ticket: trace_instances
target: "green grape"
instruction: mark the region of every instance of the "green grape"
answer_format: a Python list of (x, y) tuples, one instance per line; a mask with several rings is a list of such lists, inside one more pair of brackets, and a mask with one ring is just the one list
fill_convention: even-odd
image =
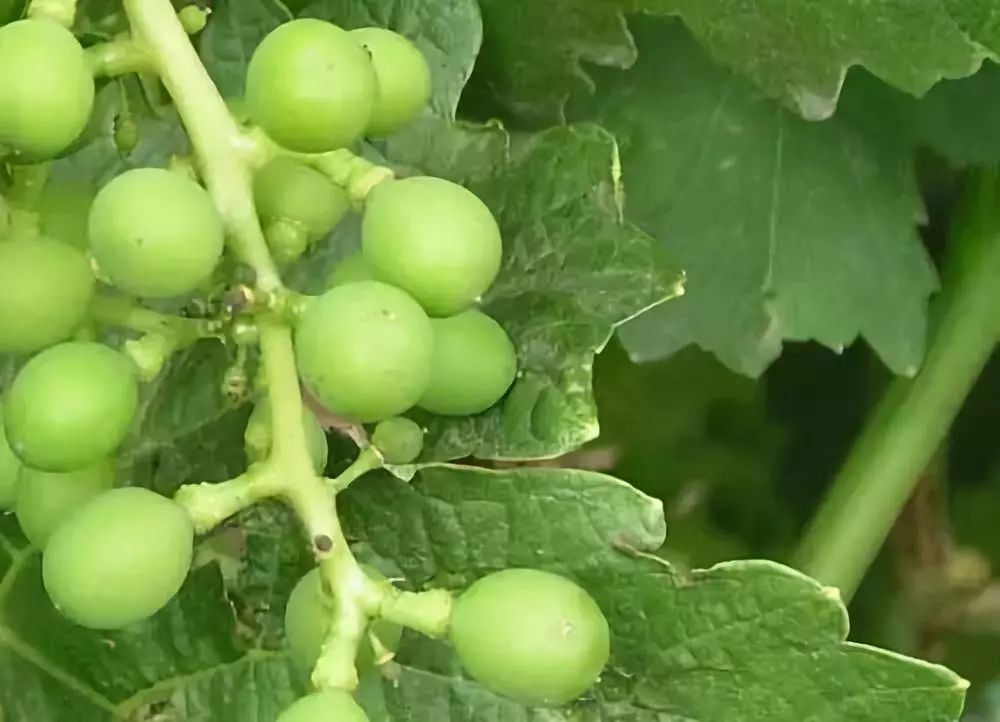
[(40, 549), (44, 548), (52, 534), (74, 513), (92, 499), (113, 486), (115, 479), (115, 465), (113, 460), (105, 459), (91, 467), (69, 472), (47, 472), (25, 467), (21, 468), (16, 505), (16, 515), (21, 529), (30, 542)]
[(306, 229), (300, 222), (285, 219), (281, 219), (272, 222), (264, 227), (264, 237), (275, 261), (280, 267), (285, 267), (299, 258), (310, 247)]
[(95, 95), (94, 81), (82, 48), (71, 32), (53, 21), (42, 19), (25, 19), (0, 27), (0, 85), (0, 144), (12, 147), (28, 159), (39, 160), (55, 157), (68, 147), (83, 131), (90, 117)]
[(266, 225), (278, 220), (289, 220), (301, 224), (305, 230), (307, 241), (313, 243), (329, 233), (350, 210), (350, 199), (344, 190), (330, 181), (320, 172), (288, 158), (279, 157), (264, 166), (254, 177), (254, 196), (258, 214)]
[(38, 237), (0, 242), (0, 353), (26, 353), (33, 352), (64, 340), (73, 334), (85, 319), (94, 290), (95, 280), (85, 256), (73, 247), (48, 238)]
[[(319, 568), (314, 568), (300, 579), (289, 597), (284, 617), (285, 633), (293, 661), (304, 674), (309, 674), (315, 666), (328, 635), (333, 614), (333, 600), (323, 589)], [(393, 651), (397, 648), (403, 631), (398, 625), (382, 620), (375, 620), (368, 631), (374, 634), (385, 649)], [(361, 669), (373, 666), (377, 662), (370, 641), (365, 641), (359, 648), (356, 664)], [(375, 580), (384, 581), (384, 577), (375, 569), (366, 565), (361, 565), (365, 572)]]
[(133, 295), (153, 298), (177, 296), (192, 292), (209, 279), (222, 254), (224, 241), (223, 224), (207, 192), (192, 180), (160, 168), (143, 168), (126, 171), (101, 189), (93, 203), (89, 220), (89, 233), (92, 252), (101, 269), (117, 287)]
[(90, 182), (79, 179), (66, 179), (50, 178), (43, 191), (39, 206), (39, 214), (40, 226), (43, 234), (55, 240), (86, 250), (89, 244), (87, 226), (90, 209), (97, 190)]
[[(273, 437), (270, 404), (266, 397), (261, 397), (249, 418), (244, 437), (248, 458), (253, 462), (262, 462), (270, 455)], [(313, 412), (308, 407), (303, 407), (302, 420), (306, 434), (306, 439), (315, 470), (319, 475), (325, 469), (328, 458), (328, 443), (325, 431)]]
[(388, 464), (408, 464), (417, 459), (423, 449), (423, 437), (424, 433), (420, 426), (411, 420), (403, 417), (394, 417), (380, 422), (376, 427), (372, 435), (372, 443)]
[(0, 511), (11, 508), (14, 504), (16, 499), (21, 463), (7, 442), (4, 421), (3, 408), (0, 404)]
[(340, 260), (329, 277), (328, 288), (355, 282), (373, 280), (372, 274), (361, 252), (356, 252)]
[(373, 114), (366, 131), (367, 135), (375, 137), (388, 135), (400, 129), (412, 120), (429, 101), (431, 94), (431, 74), (427, 61), (419, 49), (404, 36), (387, 29), (375, 27), (352, 30), (351, 35), (369, 52), (378, 82), (379, 91)]
[(459, 658), (471, 676), (492, 690), (528, 706), (561, 706), (574, 700), (594, 684), (609, 658), (610, 638), (608, 625), (598, 605), (581, 587), (561, 576), (530, 569), (509, 569), (485, 577), (476, 582), (457, 599), (452, 618), (450, 636)]
[(78, 510), (50, 538), (43, 555), (43, 579), (47, 592), (58, 610), (75, 623), (93, 629), (119, 629), (148, 618), (160, 610), (177, 594), (189, 571), (193, 555), (194, 529), (185, 512), (171, 500), (143, 488), (127, 487), (104, 492)]
[(414, 405), (425, 389), (429, 378), (433, 341), (430, 321), (419, 305), (403, 291), (379, 282), (367, 281), (338, 286), (313, 301), (301, 316), (295, 331), (296, 353), (300, 372), (306, 384), (328, 410), (340, 416), (364, 423), (375, 422), (400, 414)]
[(285, 710), (278, 718), (277, 722), (369, 722), (369, 719), (362, 708), (354, 700), (349, 693), (339, 690), (328, 690), (330, 691), (317, 692), (301, 698)]
[(111, 455), (127, 435), (138, 405), (138, 387), (133, 366), (126, 358), (114, 350), (98, 343), (69, 342), (50, 347), (32, 358), (18, 373), (5, 399), (6, 436), (15, 453), (27, 466), (46, 471), (72, 471), (90, 466)]
[(434, 334), (434, 350), (430, 382), (418, 404), (422, 409), (443, 415), (464, 416), (479, 413), (494, 405), (506, 392), (514, 380), (517, 372), (517, 357), (513, 344), (501, 326), (493, 319), (477, 310), (469, 310), (450, 318), (432, 319)]
[(377, 97), (377, 80), (368, 55), (344, 30), (328, 22), (306, 18), (285, 23), (267, 35), (254, 52), (247, 69), (246, 82), (246, 102), (251, 118), (280, 145), (291, 150), (303, 152), (325, 152), (350, 145), (360, 138), (370, 120)]
[(363, 253), (376, 278), (405, 290), (421, 303), (431, 316), (450, 316), (470, 306), (492, 284), (500, 268), (502, 248), (500, 231), (489, 209), (473, 194), (461, 186), (438, 178), (415, 177), (382, 182), (369, 194), (362, 223)]

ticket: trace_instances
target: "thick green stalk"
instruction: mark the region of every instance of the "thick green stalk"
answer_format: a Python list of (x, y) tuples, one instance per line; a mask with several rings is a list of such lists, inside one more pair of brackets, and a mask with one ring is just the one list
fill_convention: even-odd
[(930, 462), (1000, 338), (1000, 183), (995, 169), (976, 177), (966, 200), (966, 209), (953, 229), (953, 246), (944, 280), (944, 290), (935, 305), (931, 329), (931, 343), (922, 368), (913, 379), (896, 379), (878, 406), (807, 531), (792, 564), (823, 583), (839, 588), (845, 600), (853, 595), (925, 468)]

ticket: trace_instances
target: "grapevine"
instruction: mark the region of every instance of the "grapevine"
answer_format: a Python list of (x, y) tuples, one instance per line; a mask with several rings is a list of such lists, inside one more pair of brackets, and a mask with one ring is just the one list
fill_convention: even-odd
[[(27, 537), (43, 551), (44, 584), (56, 608), (78, 625), (117, 630), (155, 615), (178, 593), (190, 569), (194, 540), (256, 503), (275, 498), (292, 507), (317, 563), (292, 594), (286, 617), (293, 658), (310, 673), (311, 691), (282, 714), (281, 721), (367, 718), (351, 695), (359, 683), (359, 667), (388, 662), (403, 626), (437, 638), (450, 637), (469, 674), (499, 693), (538, 705), (562, 705), (592, 687), (609, 657), (609, 629), (597, 604), (572, 581), (547, 573), (519, 569), (487, 577), (456, 599), (450, 590), (403, 591), (354, 558), (337, 516), (337, 495), (356, 479), (385, 465), (413, 463), (421, 454), (424, 430), (405, 415), (415, 408), (462, 417), (488, 410), (504, 396), (517, 374), (517, 351), (502, 327), (476, 307), (501, 270), (501, 231), (487, 206), (466, 188), (435, 177), (400, 178), (350, 151), (360, 139), (394, 133), (419, 114), (431, 94), (430, 71), (420, 51), (406, 37), (378, 27), (348, 32), (324, 20), (292, 20), (269, 33), (249, 62), (245, 122), (221, 97), (190, 41), (205, 26), (205, 14), (192, 6), (177, 13), (169, 0), (123, 0), (130, 32), (84, 50), (71, 33), (74, 0), (35, 0), (27, 18), (0, 28), (0, 67), (28, 52), (50, 54), (42, 64), (60, 69), (28, 85), (0, 75), (0, 138), (14, 182), (3, 207), (5, 236), (0, 245), (0, 352), (21, 354), (22, 366), (3, 399), (0, 444), (0, 504), (14, 509)], [(185, 485), (170, 499), (143, 488), (116, 486), (114, 457), (129, 433), (145, 384), (155, 380), (176, 352), (206, 339), (224, 342), (243, 362), (256, 346), (262, 368), (248, 380), (239, 365), (225, 381), (231, 394), (252, 393), (256, 407), (245, 432), (248, 469), (228, 481)], [(138, 168), (121, 173), (84, 202), (88, 219), (82, 241), (45, 213), (43, 197), (48, 161), (71, 150), (93, 107), (95, 79), (133, 74), (155, 75), (169, 94), (187, 132), (194, 154), (165, 168)], [(325, 292), (312, 298), (293, 292), (284, 283), (283, 272), (352, 211), (362, 214), (362, 250), (336, 269)], [(354, 463), (337, 478), (325, 478), (328, 440), (303, 398), (302, 385), (334, 416), (370, 430)], [(166, 311), (155, 302), (208, 297), (221, 287), (222, 309), (199, 317)], [(517, 628), (533, 606), (541, 610), (529, 635)], [(512, 658), (504, 639), (517, 633), (524, 639)], [(117, 128), (124, 145), (134, 129)], [(127, 538), (131, 554), (114, 551)]]

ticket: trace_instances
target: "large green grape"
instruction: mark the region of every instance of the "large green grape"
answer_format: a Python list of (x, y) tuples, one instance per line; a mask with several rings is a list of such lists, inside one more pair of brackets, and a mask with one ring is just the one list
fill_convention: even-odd
[[(286, 637), (294, 663), (304, 673), (309, 674), (315, 666), (328, 635), (333, 614), (333, 599), (323, 590), (319, 568), (315, 568), (301, 578), (289, 597), (284, 617)], [(398, 625), (382, 620), (375, 620), (370, 630), (387, 650), (394, 651), (399, 643), (403, 631)], [(357, 664), (359, 668), (371, 667), (376, 661), (371, 643), (366, 640), (358, 650)], [(384, 577), (371, 567), (363, 566), (364, 571), (375, 580), (384, 581)]]
[(95, 343), (67, 342), (49, 348), (32, 358), (18, 373), (5, 399), (6, 436), (13, 450), (26, 465), (45, 471), (70, 471), (88, 467), (113, 454), (128, 432), (138, 405), (138, 386), (133, 366), (125, 357), (107, 346)]
[(368, 722), (368, 718), (363, 710), (348, 693), (340, 690), (332, 690), (314, 693), (301, 698), (284, 711), (278, 718), (277, 722)]
[(422, 428), (411, 420), (404, 417), (394, 417), (380, 422), (375, 428), (372, 434), (372, 443), (388, 464), (407, 464), (415, 461), (422, 451), (424, 433)]
[(44, 548), (52, 534), (74, 513), (97, 495), (111, 488), (115, 480), (115, 465), (113, 460), (106, 459), (90, 467), (70, 472), (46, 472), (26, 467), (21, 469), (16, 504), (16, 514), (21, 529), (27, 538), (38, 548)]
[(94, 79), (85, 59), (83, 49), (70, 31), (54, 22), (46, 19), (25, 19), (0, 27), (0, 114), (0, 145), (10, 146), (31, 160), (52, 158), (68, 147), (83, 131), (89, 119), (94, 101)]
[(328, 22), (305, 18), (283, 24), (267, 35), (254, 52), (247, 69), (246, 82), (246, 102), (251, 118), (279, 144), (291, 150), (306, 152), (323, 152), (347, 146), (359, 139), (367, 126), (375, 106), (378, 91), (376, 75), (368, 55), (346, 31)]
[(433, 316), (450, 316), (470, 306), (492, 284), (500, 268), (502, 249), (500, 230), (489, 209), (473, 194), (461, 186), (441, 179), (426, 176), (381, 182), (369, 195), (362, 223), (363, 253), (375, 277), (407, 291)]
[(328, 233), (350, 211), (350, 200), (346, 192), (318, 171), (288, 158), (279, 157), (263, 167), (254, 177), (254, 196), (258, 214), (265, 225), (275, 221), (284, 220), (301, 224), (310, 243), (314, 242)]
[[(270, 403), (266, 397), (260, 398), (249, 419), (244, 436), (246, 451), (251, 462), (262, 462), (270, 455), (273, 437)], [(325, 431), (313, 412), (305, 406), (301, 415), (309, 451), (315, 469), (318, 474), (322, 473), (326, 466), (328, 458), (328, 443)]]
[(335, 287), (313, 301), (302, 315), (295, 331), (296, 353), (300, 372), (307, 385), (328, 410), (340, 416), (362, 422), (374, 422), (402, 413), (415, 404), (425, 389), (429, 378), (433, 341), (430, 321), (419, 305), (403, 291), (379, 282), (367, 281)]
[(0, 353), (26, 353), (33, 352), (64, 340), (74, 333), (85, 317), (94, 291), (95, 280), (85, 256), (77, 249), (51, 239), (39, 237), (0, 242)]
[(11, 508), (15, 502), (21, 466), (21, 462), (10, 447), (6, 437), (2, 403), (0, 405), (0, 511)]
[(517, 372), (517, 359), (514, 347), (506, 333), (496, 321), (479, 311), (472, 309), (452, 317), (432, 320), (434, 332), (434, 350), (430, 382), (419, 402), (420, 407), (437, 414), (465, 416), (482, 412), (497, 402), (512, 384)]
[(94, 629), (119, 629), (150, 617), (164, 607), (179, 590), (187, 575), (192, 561), (194, 532), (191, 522), (183, 510), (171, 500), (143, 488), (127, 487), (103, 492), (73, 514), (51, 537), (43, 555), (43, 577), (46, 590), (59, 611), (77, 624)]
[(378, 81), (378, 98), (365, 134), (375, 137), (388, 135), (400, 129), (412, 120), (429, 101), (431, 94), (431, 73), (427, 62), (420, 50), (406, 37), (387, 29), (375, 27), (352, 30), (351, 35), (368, 50)]
[(342, 259), (336, 266), (330, 276), (327, 284), (329, 288), (359, 281), (367, 281), (374, 280), (371, 272), (361, 252), (356, 252)]
[(450, 638), (463, 664), (470, 675), (489, 688), (523, 704), (534, 706), (560, 706), (574, 700), (594, 684), (609, 658), (610, 635), (607, 623), (598, 605), (583, 589), (564, 577), (531, 569), (509, 569), (485, 577), (476, 582), (457, 599), (451, 622)]
[(222, 254), (224, 242), (223, 223), (207, 192), (195, 182), (178, 174), (160, 168), (142, 168), (126, 171), (102, 188), (93, 202), (88, 225), (92, 252), (101, 269), (117, 287), (133, 295), (152, 298), (177, 296), (192, 292), (209, 279)]

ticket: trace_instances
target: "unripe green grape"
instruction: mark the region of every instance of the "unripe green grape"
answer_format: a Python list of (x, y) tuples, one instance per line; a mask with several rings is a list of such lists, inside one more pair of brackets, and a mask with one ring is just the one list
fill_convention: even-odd
[[(271, 410), (269, 401), (265, 395), (257, 403), (248, 421), (244, 436), (246, 451), (251, 462), (262, 462), (271, 454), (273, 436)], [(328, 458), (328, 443), (325, 431), (312, 411), (304, 405), (302, 413), (302, 422), (305, 430), (307, 444), (314, 468), (318, 474), (324, 471)]]
[(431, 94), (431, 74), (427, 61), (419, 49), (405, 36), (384, 28), (370, 27), (353, 30), (351, 34), (369, 53), (378, 81), (378, 97), (366, 134), (373, 137), (386, 136), (400, 129), (412, 120), (429, 101)]
[(361, 252), (356, 252), (340, 260), (329, 277), (328, 288), (360, 281), (368, 281), (375, 280)]
[(313, 243), (329, 233), (350, 210), (350, 200), (346, 192), (321, 173), (292, 159), (280, 157), (269, 162), (254, 177), (254, 196), (258, 214), (265, 225), (282, 220), (291, 220), (304, 226), (308, 243)]
[(284, 711), (278, 718), (277, 722), (369, 722), (369, 718), (349, 693), (341, 690), (329, 690), (311, 694), (298, 700)]
[(21, 468), (16, 504), (16, 515), (21, 529), (30, 542), (39, 549), (43, 549), (54, 532), (79, 509), (96, 496), (112, 487), (115, 480), (114, 460), (106, 459), (92, 466), (80, 470), (68, 472), (46, 472), (26, 467)]
[(90, 466), (111, 455), (127, 435), (138, 405), (138, 386), (133, 365), (123, 356), (106, 346), (97, 343), (67, 342), (49, 348), (32, 358), (18, 373), (5, 399), (6, 437), (17, 456), (28, 466), (45, 471), (72, 471)]
[(2, 404), (0, 404), (0, 511), (10, 509), (15, 503), (21, 465), (20, 459), (14, 453), (7, 441), (4, 422), (4, 417)]
[(95, 279), (85, 256), (77, 249), (49, 238), (37, 237), (0, 242), (0, 353), (26, 353), (33, 352), (64, 340), (73, 334), (85, 318), (95, 288)]
[(300, 373), (306, 384), (328, 410), (340, 416), (364, 423), (375, 422), (400, 414), (413, 406), (425, 390), (429, 376), (433, 341), (430, 321), (419, 305), (403, 291), (379, 282), (367, 281), (338, 286), (315, 299), (302, 314), (295, 330), (296, 354)]
[(418, 404), (421, 408), (441, 415), (464, 416), (479, 413), (494, 405), (506, 392), (514, 380), (517, 372), (517, 357), (513, 344), (502, 327), (493, 319), (477, 310), (469, 310), (452, 317), (432, 320), (434, 335), (434, 349), (430, 381)]
[(499, 271), (502, 251), (500, 231), (490, 210), (473, 194), (461, 186), (442, 179), (426, 176), (381, 182), (369, 193), (362, 223), (363, 252), (375, 278), (405, 290), (421, 303), (431, 316), (450, 316), (468, 307), (491, 286)]
[(420, 426), (411, 420), (404, 417), (394, 417), (380, 422), (374, 430), (371, 439), (373, 445), (379, 452), (387, 464), (408, 464), (418, 458), (422, 450), (424, 433)]
[(0, 27), (0, 79), (0, 145), (11, 147), (28, 159), (39, 160), (55, 157), (67, 148), (83, 131), (89, 119), (94, 101), (94, 79), (86, 61), (82, 47), (70, 31), (53, 21), (45, 19), (25, 19)]
[(153, 616), (177, 594), (189, 571), (193, 555), (194, 529), (186, 513), (174, 502), (147, 489), (128, 487), (104, 492), (79, 509), (51, 536), (43, 556), (43, 580), (47, 591), (57, 609), (74, 623), (93, 629), (106, 630), (119, 629)]
[(284, 23), (266, 36), (254, 52), (247, 69), (246, 82), (246, 102), (251, 118), (276, 142), (287, 149), (303, 152), (325, 152), (350, 145), (360, 138), (370, 120), (377, 97), (377, 80), (368, 55), (346, 31), (331, 23), (315, 19), (303, 18)]
[(264, 237), (275, 261), (280, 267), (287, 266), (299, 258), (310, 247), (307, 232), (304, 226), (299, 222), (287, 219), (280, 219), (271, 222), (264, 227)]
[[(329, 632), (333, 613), (333, 600), (323, 589), (319, 568), (314, 568), (299, 580), (289, 597), (284, 617), (285, 633), (293, 661), (303, 674), (309, 674), (316, 665)], [(402, 630), (398, 625), (382, 620), (377, 620), (372, 623), (369, 631), (376, 636), (385, 649), (395, 651), (401, 638)], [(359, 648), (356, 663), (360, 670), (377, 663), (370, 641), (366, 639)], [(362, 564), (363, 569), (371, 578), (384, 582), (384, 578), (376, 569)]]
[(93, 203), (89, 220), (89, 234), (92, 252), (100, 267), (114, 285), (133, 295), (154, 298), (178, 296), (192, 292), (209, 279), (222, 254), (224, 242), (223, 223), (208, 193), (194, 181), (161, 168), (142, 168), (124, 172), (101, 189)]
[(68, 179), (50, 178), (43, 191), (39, 206), (39, 217), (41, 230), (44, 235), (54, 240), (86, 250), (89, 244), (87, 227), (90, 208), (96, 194), (96, 189), (90, 182), (80, 179)]
[(451, 621), (450, 638), (462, 663), (471, 676), (490, 689), (525, 705), (555, 707), (570, 703), (593, 685), (610, 657), (610, 634), (607, 622), (595, 601), (578, 585), (559, 575), (529, 569), (509, 569), (479, 579), (457, 599)]

